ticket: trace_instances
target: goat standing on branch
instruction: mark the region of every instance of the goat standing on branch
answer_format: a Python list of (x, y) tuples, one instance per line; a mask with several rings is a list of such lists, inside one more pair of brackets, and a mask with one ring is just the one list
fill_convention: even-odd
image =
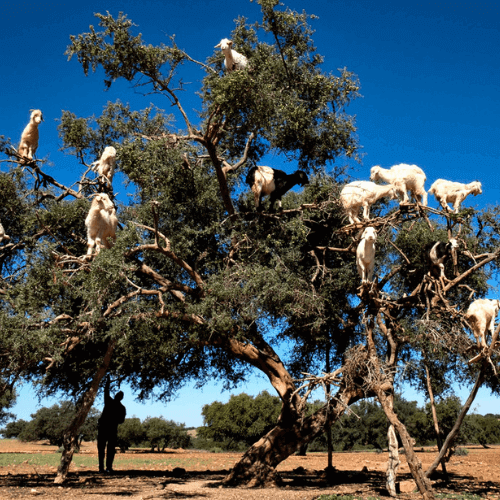
[(474, 335), (477, 341), (478, 347), (487, 347), (486, 340), (486, 335), (489, 330), (491, 336), (493, 336), (495, 325), (495, 320), (500, 308), (500, 300), (484, 299), (478, 299), (471, 303), (466, 313), (465, 318), (471, 327)]
[(476, 181), (466, 184), (444, 180), (445, 179), (437, 179), (432, 185), (429, 191), (429, 193), (434, 195), (436, 199), (443, 209), (449, 211), (450, 209), (447, 203), (453, 203), (454, 213), (458, 213), (460, 209), (461, 204), (468, 195), (472, 194), (475, 196), (482, 193), (482, 186), (480, 182)]
[(227, 72), (231, 72), (234, 70), (240, 70), (246, 68), (248, 64), (248, 61), (246, 57), (238, 52), (232, 49), (233, 42), (227, 38), (223, 38), (214, 48), (220, 48), (223, 53), (225, 57), (224, 64)]
[(30, 116), (30, 120), (28, 124), (25, 128), (22, 133), (20, 142), (18, 152), (21, 156), (25, 156), (32, 160), (38, 147), (39, 135), (38, 126), (43, 120), (43, 116), (41, 110), (33, 110)]
[(358, 215), (361, 207), (363, 207), (363, 219), (368, 220), (371, 205), (382, 198), (387, 197), (394, 200), (397, 196), (395, 187), (391, 185), (378, 185), (369, 181), (356, 181), (345, 185), (340, 194), (340, 200), (344, 209), (348, 216), (351, 224), (360, 222)]
[(382, 181), (391, 184), (395, 187), (402, 202), (407, 204), (409, 201), (407, 191), (410, 191), (414, 200), (418, 200), (422, 205), (427, 206), (427, 193), (424, 186), (426, 180), (426, 176), (422, 169), (416, 165), (398, 164), (389, 169), (385, 169), (379, 166), (372, 167), (370, 181)]
[(448, 243), (440, 242), (442, 241), (428, 243), (425, 248), (425, 252), (428, 268), (428, 275), (440, 280), (444, 289), (444, 280), (446, 280), (444, 269), (444, 263), (448, 258), (452, 256), (453, 251), (455, 251), (458, 246), (457, 239), (451, 238)]
[(269, 212), (274, 212), (274, 204), (277, 200), (280, 210), (281, 208), (281, 199), (284, 194), (290, 190), (293, 186), (298, 185), (303, 186), (309, 183), (308, 177), (305, 172), (298, 170), (291, 174), (286, 174), (284, 171), (265, 166), (258, 166), (251, 168), (246, 177), (246, 183), (249, 184), (254, 195), (255, 206), (257, 211), (262, 211), (261, 201), (263, 196), (270, 195), (270, 205)]
[(118, 220), (116, 216), (116, 210), (113, 203), (107, 194), (102, 193), (95, 196), (93, 200), (85, 222), (87, 229), (87, 244), (88, 246), (87, 255), (91, 255), (93, 247), (96, 246), (96, 254), (99, 254), (101, 248), (111, 248), (111, 243), (108, 239), (116, 240), (116, 229), (118, 224)]
[(358, 245), (356, 253), (356, 260), (357, 268), (363, 284), (367, 282), (371, 282), (373, 278), (375, 259), (375, 245), (377, 237), (377, 231), (372, 227), (366, 227), (362, 234), (361, 239)]
[(112, 146), (107, 146), (104, 150), (99, 160), (96, 161), (91, 164), (94, 170), (101, 176), (105, 177), (110, 187), (111, 186), (116, 162), (116, 149)]

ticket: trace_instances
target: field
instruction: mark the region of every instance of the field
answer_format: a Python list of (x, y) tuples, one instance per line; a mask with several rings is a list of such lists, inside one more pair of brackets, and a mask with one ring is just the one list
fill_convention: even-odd
[[(372, 452), (335, 453), (333, 457), (334, 472), (328, 481), (324, 471), (328, 461), (325, 453), (312, 453), (304, 457), (292, 456), (280, 465), (279, 470), (283, 478), (283, 487), (259, 489), (243, 488), (223, 488), (220, 481), (240, 457), (239, 453), (214, 453), (186, 450), (169, 450), (164, 453), (135, 450), (117, 454), (115, 460), (116, 474), (109, 476), (97, 473), (96, 443), (84, 443), (81, 452), (75, 456), (67, 482), (63, 485), (54, 485), (53, 481), (60, 456), (56, 447), (42, 443), (21, 443), (15, 440), (0, 440), (0, 500), (35, 498), (55, 500), (62, 499), (108, 500), (117, 499), (144, 500), (180, 499), (199, 500), (313, 500), (335, 496), (359, 499), (388, 498), (385, 488), (385, 471), (388, 454)], [(452, 481), (447, 484), (440, 478), (432, 480), (438, 497), (447, 499), (462, 498), (470, 500), (479, 497), (500, 500), (500, 447), (485, 448), (470, 446), (467, 455), (452, 457), (447, 467)], [(415, 500), (421, 496), (414, 492), (408, 467), (402, 454), (398, 477), (402, 492), (398, 498)], [(426, 449), (417, 453), (425, 469), (434, 459), (436, 450)]]

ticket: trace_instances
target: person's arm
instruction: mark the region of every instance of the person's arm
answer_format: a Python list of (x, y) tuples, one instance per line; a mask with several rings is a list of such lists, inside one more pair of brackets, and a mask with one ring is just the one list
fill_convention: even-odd
[(105, 405), (108, 403), (111, 398), (110, 397), (110, 377), (108, 376), (107, 375), (104, 390), (104, 401)]

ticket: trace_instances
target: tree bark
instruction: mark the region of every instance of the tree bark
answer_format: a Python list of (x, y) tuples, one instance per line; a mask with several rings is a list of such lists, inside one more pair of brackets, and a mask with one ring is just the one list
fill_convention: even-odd
[(79, 431), (85, 420), (94, 402), (98, 389), (99, 385), (107, 370), (116, 344), (116, 340), (110, 340), (102, 362), (94, 378), (90, 387), (87, 391), (80, 399), (77, 405), (77, 410), (75, 415), (64, 434), (63, 441), (63, 450), (60, 463), (54, 483), (59, 484), (64, 482), (68, 473), (74, 452), (78, 445)]
[[(433, 392), (429, 368), (427, 362), (425, 362), (426, 380), (429, 397), (430, 402), (434, 426), (438, 447), (438, 452), (440, 452), (443, 446), (440, 432), (439, 425)], [(441, 462), (443, 472), (445, 476), (446, 480), (448, 480), (448, 474), (446, 468), (444, 457)]]
[(434, 500), (434, 495), (430, 481), (423, 472), (421, 463), (415, 453), (413, 448), (412, 439), (403, 423), (398, 418), (392, 408), (386, 395), (382, 390), (377, 390), (377, 396), (391, 425), (393, 425), (401, 438), (405, 452), (407, 462), (413, 477), (421, 494), (425, 500)]
[(271, 485), (278, 485), (282, 482), (279, 474), (276, 470), (276, 466), (297, 450), (299, 446), (310, 442), (323, 431), (327, 423), (336, 421), (344, 412), (348, 405), (356, 401), (362, 397), (362, 393), (357, 390), (347, 388), (338, 391), (333, 404), (333, 408), (324, 407), (313, 415), (304, 419), (298, 418), (291, 419), (290, 415), (283, 416), (284, 412), (291, 413), (284, 407), (281, 413), (283, 417), (275, 428), (250, 447), (223, 482), (227, 486), (236, 486), (244, 484), (249, 487), (259, 487)]
[(390, 496), (395, 497), (397, 496), (396, 485), (397, 470), (399, 466), (400, 462), (399, 458), (398, 445), (397, 437), (393, 425), (389, 425), (387, 436), (388, 438), (389, 457), (387, 469), (387, 479), (386, 486)]
[[(380, 363), (373, 335), (374, 327), (374, 323), (371, 319), (366, 326), (369, 361), (372, 366), (374, 378), (370, 385), (372, 390), (376, 395), (384, 411), (389, 422), (395, 429), (401, 438), (405, 452), (407, 462), (413, 477), (421, 494), (425, 500), (433, 500), (434, 496), (431, 484), (429, 480), (423, 472), (422, 465), (420, 461), (414, 452), (413, 445), (413, 440), (409, 434), (405, 426), (399, 419), (393, 409), (393, 401), (394, 387), (393, 380), (387, 376)], [(385, 331), (390, 345), (392, 340), (391, 359), (387, 366), (393, 366), (396, 358), (396, 345), (391, 337), (390, 332), (381, 321), (379, 316), (379, 325), (382, 331)]]
[(476, 380), (476, 382), (471, 392), (456, 421), (454, 426), (446, 438), (438, 456), (425, 473), (426, 477), (429, 477), (437, 468), (448, 450), (452, 445), (458, 434), (462, 423), (476, 396), (478, 391), (485, 379), (487, 367), (487, 361), (483, 361), (481, 369)]

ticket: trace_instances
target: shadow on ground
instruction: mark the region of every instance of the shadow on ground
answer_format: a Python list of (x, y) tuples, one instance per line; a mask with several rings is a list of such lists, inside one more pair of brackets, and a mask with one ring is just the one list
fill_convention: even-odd
[[(143, 470), (121, 470), (110, 475), (86, 470), (70, 473), (64, 485), (64, 489), (74, 490), (75, 495), (88, 493), (127, 498), (139, 494), (146, 488), (164, 489), (170, 484), (188, 484), (195, 481), (206, 481), (205, 488), (221, 488), (224, 477), (230, 472), (226, 470), (210, 471), (187, 471), (179, 468), (171, 471)], [(300, 467), (292, 471), (280, 472), (283, 482), (282, 486), (290, 490), (306, 491), (332, 487), (340, 494), (362, 493), (362, 496), (371, 496), (388, 497), (385, 487), (385, 473), (375, 471), (338, 471), (334, 469), (329, 472), (308, 470)], [(480, 481), (470, 476), (450, 474), (448, 483), (439, 473), (433, 479), (434, 488), (437, 493), (476, 495), (480, 496), (500, 494), (500, 484), (489, 481)], [(62, 486), (53, 484), (55, 474), (11, 474), (2, 476), (2, 493), (13, 492), (19, 488), (30, 488), (47, 493)], [(413, 480), (410, 474), (399, 474), (397, 479), (401, 482)], [(200, 498), (204, 496), (185, 494), (185, 498), (197, 496)], [(6, 498), (18, 498), (13, 495)]]

